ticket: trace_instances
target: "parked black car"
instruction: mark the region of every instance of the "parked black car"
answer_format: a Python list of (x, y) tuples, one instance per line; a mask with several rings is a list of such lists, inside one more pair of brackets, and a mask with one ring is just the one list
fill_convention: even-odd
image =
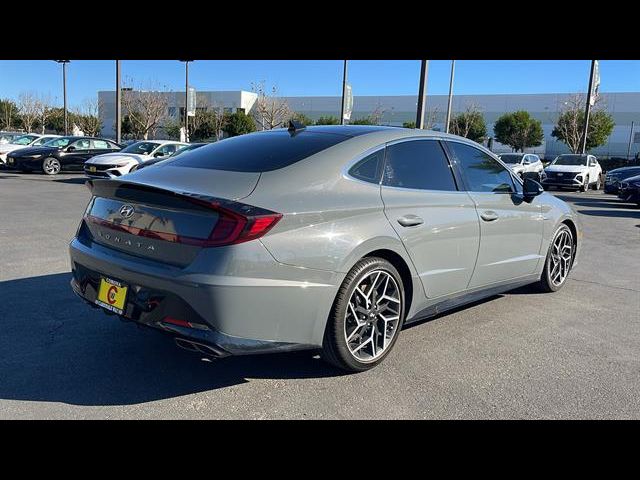
[(35, 171), (41, 171), (49, 175), (54, 175), (63, 170), (82, 170), (84, 162), (88, 159), (96, 155), (119, 151), (122, 147), (114, 142), (106, 139), (91, 137), (65, 136), (54, 139), (40, 146), (21, 149), (10, 152), (7, 157), (7, 166), (24, 172)]
[(179, 149), (172, 154), (166, 157), (155, 158), (133, 166), (129, 172), (130, 173), (156, 164), (160, 162), (167, 161), (185, 152), (196, 149), (205, 145), (208, 145), (208, 143), (192, 143)]
[(604, 188), (604, 193), (613, 194), (618, 194), (619, 186), (620, 182), (628, 178), (633, 177), (640, 174), (640, 166), (631, 166), (629, 167), (625, 167), (617, 168), (607, 172), (605, 177)]
[(640, 175), (638, 175), (633, 177), (624, 179), (619, 185), (618, 197), (624, 202), (635, 203), (640, 206)]

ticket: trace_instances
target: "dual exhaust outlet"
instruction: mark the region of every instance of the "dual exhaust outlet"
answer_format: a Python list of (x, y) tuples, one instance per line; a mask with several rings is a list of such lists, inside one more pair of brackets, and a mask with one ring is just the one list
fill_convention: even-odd
[(206, 355), (213, 358), (220, 358), (225, 357), (229, 355), (228, 353), (220, 349), (218, 349), (212, 346), (181, 338), (175, 338), (175, 342), (177, 346), (185, 350), (189, 351), (193, 353), (198, 353)]

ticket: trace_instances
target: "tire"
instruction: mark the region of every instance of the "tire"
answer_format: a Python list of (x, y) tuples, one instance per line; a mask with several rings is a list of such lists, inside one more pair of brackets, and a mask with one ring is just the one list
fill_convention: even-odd
[(45, 174), (50, 175), (54, 175), (58, 174), (61, 170), (61, 166), (60, 161), (53, 157), (47, 157), (43, 162), (42, 166), (42, 170)]
[(583, 192), (587, 192), (589, 188), (589, 178), (587, 175), (585, 178), (584, 184), (580, 187), (579, 191)]
[[(568, 275), (571, 270), (575, 256), (575, 240), (571, 231), (566, 224), (561, 224), (556, 231), (550, 244), (548, 250), (541, 278), (538, 287), (544, 292), (555, 292), (561, 289), (566, 282)], [(556, 249), (556, 243), (560, 243), (564, 244), (568, 241), (570, 245), (570, 251), (564, 250), (564, 254), (569, 258), (563, 263), (565, 272), (560, 281), (557, 281), (556, 265), (555, 260), (558, 251), (562, 249)]]
[(592, 188), (595, 190), (600, 190), (601, 186), (601, 179), (599, 175), (596, 182), (596, 183), (592, 185)]
[[(383, 361), (395, 345), (404, 321), (405, 311), (405, 299), (404, 286), (400, 275), (394, 266), (386, 260), (378, 257), (369, 257), (359, 260), (346, 276), (337, 294), (328, 319), (323, 342), (322, 356), (325, 361), (341, 369), (351, 372), (359, 372), (371, 369)], [(380, 297), (385, 294), (397, 301), (388, 300), (385, 307), (384, 300)], [(369, 307), (377, 304), (382, 307), (378, 313)], [(363, 317), (354, 322), (354, 313), (362, 313)], [(370, 302), (367, 298), (370, 294), (379, 298)], [(387, 321), (382, 320), (382, 316), (386, 317)]]

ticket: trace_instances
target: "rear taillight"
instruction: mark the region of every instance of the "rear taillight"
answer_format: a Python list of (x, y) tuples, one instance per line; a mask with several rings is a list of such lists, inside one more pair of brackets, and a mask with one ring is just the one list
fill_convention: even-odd
[(215, 202), (208, 202), (197, 199), (189, 199), (194, 203), (201, 205), (216, 211), (220, 217), (208, 238), (204, 240), (203, 247), (209, 247), (236, 244), (256, 239), (266, 234), (282, 218), (282, 214), (235, 202), (230, 202), (223, 205)]
[(132, 235), (201, 247), (212, 247), (237, 244), (260, 238), (273, 228), (282, 217), (282, 214), (256, 207), (236, 202), (226, 202), (222, 203), (205, 201), (200, 199), (187, 197), (190, 202), (214, 211), (219, 215), (215, 225), (207, 238), (199, 238), (164, 232), (132, 226), (121, 223), (116, 223), (91, 215), (91, 202), (85, 214), (85, 219), (92, 223), (118, 231)]

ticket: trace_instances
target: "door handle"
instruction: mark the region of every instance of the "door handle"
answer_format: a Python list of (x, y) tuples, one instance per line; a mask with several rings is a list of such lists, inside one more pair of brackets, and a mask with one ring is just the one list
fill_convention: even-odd
[(488, 210), (489, 211), (482, 212), (480, 215), (482, 219), (488, 222), (497, 220), (498, 219), (498, 215), (494, 211)]
[(424, 223), (424, 220), (420, 217), (416, 215), (409, 214), (401, 217), (397, 219), (398, 223), (402, 226), (405, 227), (416, 226)]

